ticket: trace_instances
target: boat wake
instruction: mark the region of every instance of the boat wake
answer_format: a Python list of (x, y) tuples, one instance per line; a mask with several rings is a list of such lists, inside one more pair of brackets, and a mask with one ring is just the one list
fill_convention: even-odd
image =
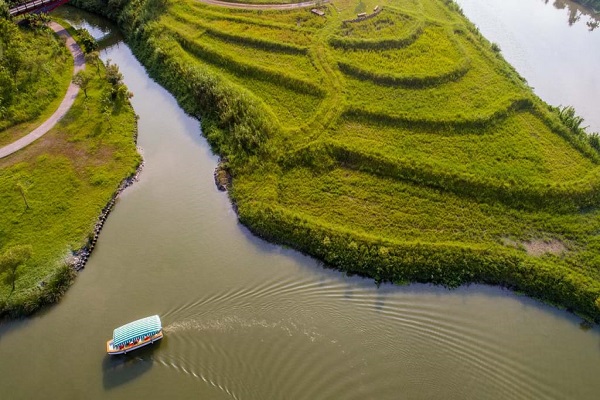
[(215, 380), (208, 376), (204, 373), (200, 371), (196, 371), (192, 369), (186, 369), (186, 367), (177, 363), (173, 360), (159, 358), (155, 358), (155, 362), (162, 366), (179, 372), (213, 387), (213, 388), (218, 389), (225, 394), (226, 394), (231, 398), (237, 400), (242, 399), (237, 394), (227, 387)]

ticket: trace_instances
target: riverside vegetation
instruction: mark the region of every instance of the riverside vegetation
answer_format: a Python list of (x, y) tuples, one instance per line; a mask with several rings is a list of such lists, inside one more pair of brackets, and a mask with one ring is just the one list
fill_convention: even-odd
[[(75, 275), (68, 262), (73, 253), (86, 245), (99, 215), (123, 179), (134, 173), (141, 160), (135, 146), (136, 117), (128, 101), (128, 94), (116, 65), (104, 65), (93, 51), (87, 55), (87, 68), (76, 80), (82, 89), (69, 112), (52, 130), (29, 146), (0, 160), (0, 315), (17, 316), (31, 313), (43, 305), (56, 301), (64, 292)], [(72, 78), (73, 60), (61, 40), (43, 25), (18, 28), (14, 23), (0, 18), (0, 44), (6, 51), (0, 54), (0, 76), (7, 78), (1, 86), (4, 93), (10, 92), (10, 96), (3, 97), (3, 116), (0, 127), (0, 138), (6, 143), (27, 133), (54, 112)], [(3, 63), (12, 51), (22, 59), (15, 73), (5, 72)], [(73, 36), (88, 37), (71, 30)]]
[[(183, 107), (202, 121), (203, 132), (233, 178), (230, 193), (241, 221), (260, 237), (301, 250), (347, 273), (370, 276), (378, 282), (430, 282), (451, 287), (474, 282), (503, 285), (572, 310), (587, 318), (600, 320), (600, 212), (600, 174), (597, 136), (590, 139), (570, 108), (553, 109), (534, 95), (526, 83), (502, 57), (497, 46), (486, 41), (451, 0), (337, 0), (319, 7), (326, 13), (322, 18), (305, 9), (278, 11), (217, 8), (193, 1), (145, 0), (132, 1), (76, 0), (75, 4), (119, 21), (134, 51), (155, 78), (176, 96)], [(350, 23), (360, 12), (371, 12), (376, 5), (384, 9), (374, 17)]]

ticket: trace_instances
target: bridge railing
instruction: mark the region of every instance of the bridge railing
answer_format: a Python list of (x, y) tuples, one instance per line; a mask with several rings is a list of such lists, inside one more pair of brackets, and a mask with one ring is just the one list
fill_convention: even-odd
[(9, 14), (12, 16), (16, 16), (30, 12), (36, 11), (54, 3), (62, 3), (66, 1), (54, 0), (35, 0), (15, 7), (9, 10)]

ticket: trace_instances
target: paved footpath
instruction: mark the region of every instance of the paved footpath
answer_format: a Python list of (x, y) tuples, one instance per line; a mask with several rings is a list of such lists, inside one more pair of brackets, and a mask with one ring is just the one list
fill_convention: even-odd
[[(41, 137), (54, 127), (59, 120), (68, 112), (74, 102), (79, 91), (79, 87), (71, 82), (63, 99), (57, 110), (44, 122), (37, 128), (27, 135), (16, 141), (4, 147), (0, 148), (0, 158), (5, 157), (25, 147)], [(54, 22), (50, 22), (49, 27), (60, 36), (66, 38), (66, 44), (74, 59), (74, 67), (73, 76), (85, 68), (85, 61), (83, 53), (79, 46), (65, 29), (59, 24)]]

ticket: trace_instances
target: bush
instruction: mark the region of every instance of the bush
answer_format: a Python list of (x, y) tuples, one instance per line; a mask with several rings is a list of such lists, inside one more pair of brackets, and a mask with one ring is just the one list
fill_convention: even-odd
[(98, 49), (98, 44), (96, 40), (92, 36), (87, 29), (84, 28), (76, 30), (76, 37), (75, 39), (81, 47), (84, 53), (88, 54), (93, 52)]
[(0, 0), (0, 18), (7, 19), (11, 18), (10, 17), (9, 11), (9, 7), (5, 0)]

